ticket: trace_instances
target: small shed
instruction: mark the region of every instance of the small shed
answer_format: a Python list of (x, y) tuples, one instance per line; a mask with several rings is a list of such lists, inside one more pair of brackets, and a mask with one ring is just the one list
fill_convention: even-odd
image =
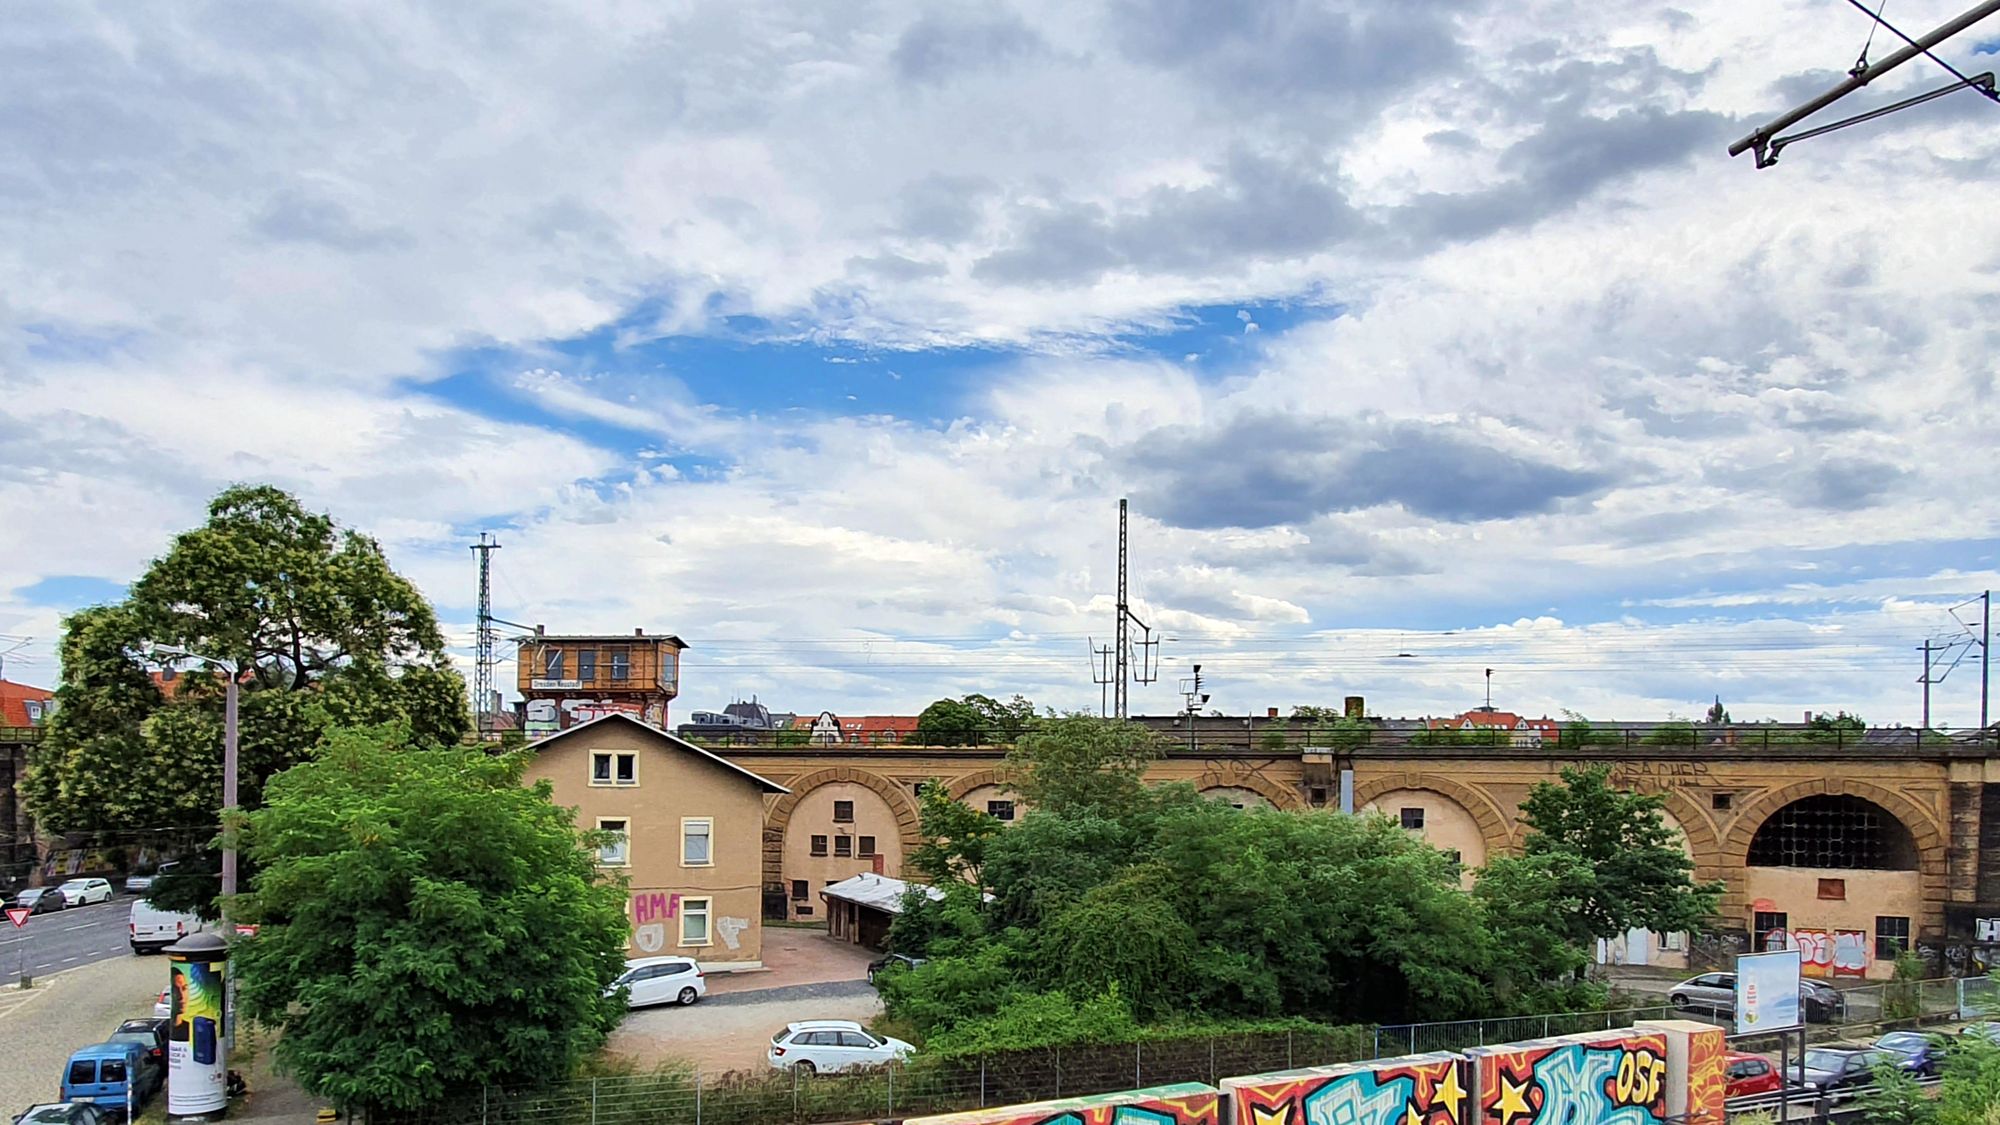
[(921, 886), (924, 893), (934, 900), (943, 898), (943, 892), (929, 886), (874, 873), (864, 873), (828, 885), (820, 893), (825, 902), (829, 936), (876, 949), (885, 947), (890, 925), (901, 911), (905, 895), (912, 885)]

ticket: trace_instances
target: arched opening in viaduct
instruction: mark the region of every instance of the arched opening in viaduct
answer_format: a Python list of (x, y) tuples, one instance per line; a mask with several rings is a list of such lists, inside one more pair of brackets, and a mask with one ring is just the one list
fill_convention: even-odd
[(1773, 808), (1757, 819), (1745, 849), (1744, 888), (1753, 943), (1760, 949), (1797, 948), (1806, 974), (1820, 977), (1889, 977), (1896, 954), (1911, 947), (1926, 910), (1924, 849), (1913, 826), (1879, 802), (1857, 794), (1824, 792), (1804, 794)]

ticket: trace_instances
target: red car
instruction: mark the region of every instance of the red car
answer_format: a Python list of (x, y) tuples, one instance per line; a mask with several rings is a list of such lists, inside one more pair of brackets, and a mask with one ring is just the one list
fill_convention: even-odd
[(1770, 1059), (1757, 1055), (1731, 1051), (1726, 1054), (1726, 1097), (1731, 1099), (1748, 1095), (1776, 1092), (1780, 1089), (1781, 1080), (1778, 1068)]

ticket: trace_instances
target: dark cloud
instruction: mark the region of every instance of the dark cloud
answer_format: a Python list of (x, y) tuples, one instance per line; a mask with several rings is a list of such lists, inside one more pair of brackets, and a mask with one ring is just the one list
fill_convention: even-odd
[(895, 71), (903, 80), (924, 83), (941, 83), (967, 72), (987, 68), (1038, 52), (1045, 47), (1041, 38), (1012, 12), (951, 13), (926, 14), (904, 30), (889, 58)]
[(365, 251), (400, 248), (411, 244), (412, 240), (407, 233), (390, 228), (371, 228), (360, 223), (343, 207), (336, 202), (294, 191), (287, 191), (275, 196), (253, 222), (253, 229), (261, 236), (272, 241), (314, 243), (345, 251)]
[(944, 242), (955, 242), (973, 233), (980, 226), (982, 201), (996, 190), (996, 185), (980, 177), (933, 175), (907, 185), (901, 190), (897, 210), (897, 230), (906, 236)]
[(1834, 511), (1852, 511), (1874, 506), (1888, 496), (1910, 474), (1908, 470), (1885, 462), (1863, 459), (1853, 459), (1824, 463), (1795, 475), (1788, 483), (1786, 494), (1797, 503)]
[(1123, 467), (1141, 482), (1132, 489), (1137, 503), (1168, 524), (1191, 529), (1300, 525), (1326, 514), (1398, 505), (1417, 515), (1454, 523), (1509, 518), (1552, 510), (1563, 501), (1600, 492), (1614, 483), (1612, 473), (1599, 469), (1573, 469), (1523, 457), (1483, 443), (1454, 426), (1382, 419), (1298, 418), (1250, 414), (1204, 430), (1181, 426), (1158, 429), (1122, 453)]
[(1005, 283), (1080, 282), (1112, 269), (1177, 272), (1211, 272), (1247, 260), (1288, 258), (1316, 253), (1362, 231), (1364, 222), (1345, 200), (1334, 169), (1317, 159), (1294, 161), (1239, 149), (1214, 171), (1215, 183), (1195, 188), (1158, 187), (1116, 213), (1094, 203), (1064, 203), (1024, 209), (1016, 215), (1022, 227), (1011, 245), (975, 263), (974, 276)]

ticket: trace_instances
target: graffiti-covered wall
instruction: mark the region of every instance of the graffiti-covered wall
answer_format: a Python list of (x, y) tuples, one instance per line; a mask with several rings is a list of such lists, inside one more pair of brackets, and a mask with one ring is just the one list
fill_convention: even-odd
[(1665, 1035), (1635, 1029), (1598, 1035), (1548, 1039), (1468, 1051), (1477, 1076), (1481, 1121), (1490, 1125), (1647, 1125), (1667, 1120), (1668, 1065)]
[(1231, 1125), (1410, 1125), (1468, 1125), (1473, 1107), (1463, 1055), (1431, 1054), (1341, 1066), (1310, 1068), (1222, 1081), (1229, 1096)]
[(1670, 1119), (1690, 1125), (1721, 1125), (1725, 1120), (1726, 1081), (1725, 1076), (1727, 1045), (1725, 1033), (1720, 1027), (1691, 1020), (1639, 1021), (1635, 1030), (1661, 1034), (1666, 1044), (1668, 1080), (1666, 1106)]
[(903, 1125), (1219, 1125), (1219, 1098), (1216, 1089), (1198, 1082), (1135, 1091), (909, 1119)]

